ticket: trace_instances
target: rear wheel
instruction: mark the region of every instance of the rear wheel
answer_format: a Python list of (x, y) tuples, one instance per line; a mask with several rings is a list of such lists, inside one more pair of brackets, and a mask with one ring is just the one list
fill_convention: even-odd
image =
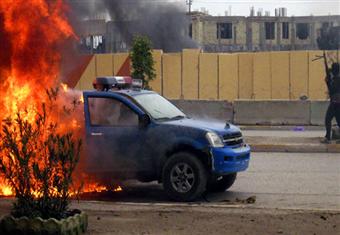
[(228, 175), (227, 175), (216, 178), (214, 178), (210, 180), (208, 185), (207, 186), (208, 191), (211, 192), (223, 192), (230, 188), (232, 186), (236, 179), (237, 175), (237, 173), (233, 173)]
[(178, 201), (192, 201), (201, 195), (206, 190), (207, 178), (207, 173), (205, 168), (200, 160), (196, 157), (190, 153), (180, 152), (170, 157), (166, 163), (163, 169), (163, 183), (164, 189), (168, 196), (172, 199)]

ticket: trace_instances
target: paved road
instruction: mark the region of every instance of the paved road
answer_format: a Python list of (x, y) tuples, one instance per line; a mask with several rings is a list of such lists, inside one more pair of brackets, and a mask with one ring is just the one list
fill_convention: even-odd
[[(221, 194), (207, 195), (197, 203), (177, 203), (169, 202), (159, 185), (154, 183), (144, 184), (130, 182), (130, 187), (124, 187), (124, 192), (114, 193), (107, 192), (95, 195), (89, 195), (91, 199), (102, 202), (85, 201), (75, 202), (71, 206), (85, 211), (89, 216), (89, 223), (88, 234), (227, 234), (340, 234), (340, 154), (300, 154), (278, 153), (254, 153), (251, 165), (249, 170), (239, 175), (238, 179), (230, 191)], [(0, 216), (8, 214), (12, 203), (12, 199), (0, 199)], [(256, 196), (257, 200), (254, 204), (243, 204), (235, 199), (245, 199), (251, 196)], [(314, 211), (319, 209), (323, 211)]]
[(299, 153), (254, 153), (251, 164), (250, 169), (246, 172), (239, 174), (238, 180), (230, 191), (235, 194), (244, 194), (251, 195), (253, 194), (257, 196), (257, 206), (274, 208), (278, 207), (283, 208), (334, 209), (340, 210), (340, 154), (327, 154), (311, 153), (305, 154)]
[[(254, 153), (252, 157), (251, 164), (249, 170), (239, 174), (238, 178), (234, 185), (226, 193), (213, 194), (209, 194), (203, 197), (199, 202), (203, 203), (220, 205), (241, 204), (237, 199), (245, 199), (251, 196), (256, 196), (256, 203), (246, 206), (261, 208), (282, 208), (313, 209), (340, 210), (340, 154), (312, 154), (290, 153)], [(144, 184), (133, 182), (127, 182), (128, 186), (124, 186), (124, 191), (120, 193), (106, 193), (98, 195), (91, 195), (86, 199), (105, 200), (120, 202), (145, 203), (169, 203), (160, 186), (154, 183)]]

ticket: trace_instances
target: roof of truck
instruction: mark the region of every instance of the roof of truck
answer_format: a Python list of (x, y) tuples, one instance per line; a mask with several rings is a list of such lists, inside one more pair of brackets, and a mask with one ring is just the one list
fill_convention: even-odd
[(107, 94), (112, 93), (125, 95), (133, 97), (138, 95), (145, 94), (154, 94), (155, 92), (149, 90), (145, 90), (129, 89), (121, 89), (119, 90), (114, 90), (104, 91), (100, 91), (94, 90), (84, 91), (84, 93), (89, 94), (96, 94), (94, 95)]
[(150, 94), (155, 93), (155, 92), (148, 90), (143, 90), (139, 89), (141, 90), (135, 89), (124, 89), (120, 90), (115, 90), (111, 91), (114, 92), (124, 94), (131, 96), (134, 96), (144, 94)]

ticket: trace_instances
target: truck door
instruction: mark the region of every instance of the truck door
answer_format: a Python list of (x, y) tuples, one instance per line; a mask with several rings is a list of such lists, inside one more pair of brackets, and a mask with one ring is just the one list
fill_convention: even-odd
[(134, 178), (139, 169), (137, 156), (143, 139), (144, 131), (139, 128), (139, 116), (137, 112), (131, 108), (128, 104), (118, 97), (96, 97), (94, 96), (85, 98), (85, 109), (87, 134), (86, 138), (87, 152), (87, 169), (98, 175), (105, 176), (109, 178)]

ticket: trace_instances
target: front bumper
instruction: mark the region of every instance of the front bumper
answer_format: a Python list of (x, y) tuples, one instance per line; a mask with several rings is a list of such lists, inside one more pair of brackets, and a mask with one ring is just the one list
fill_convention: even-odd
[(249, 164), (250, 156), (250, 149), (249, 145), (243, 145), (243, 146), (236, 148), (227, 147), (219, 148), (211, 148), (210, 152), (212, 157), (212, 173), (218, 175), (224, 175), (237, 172), (244, 171), (248, 168)]

